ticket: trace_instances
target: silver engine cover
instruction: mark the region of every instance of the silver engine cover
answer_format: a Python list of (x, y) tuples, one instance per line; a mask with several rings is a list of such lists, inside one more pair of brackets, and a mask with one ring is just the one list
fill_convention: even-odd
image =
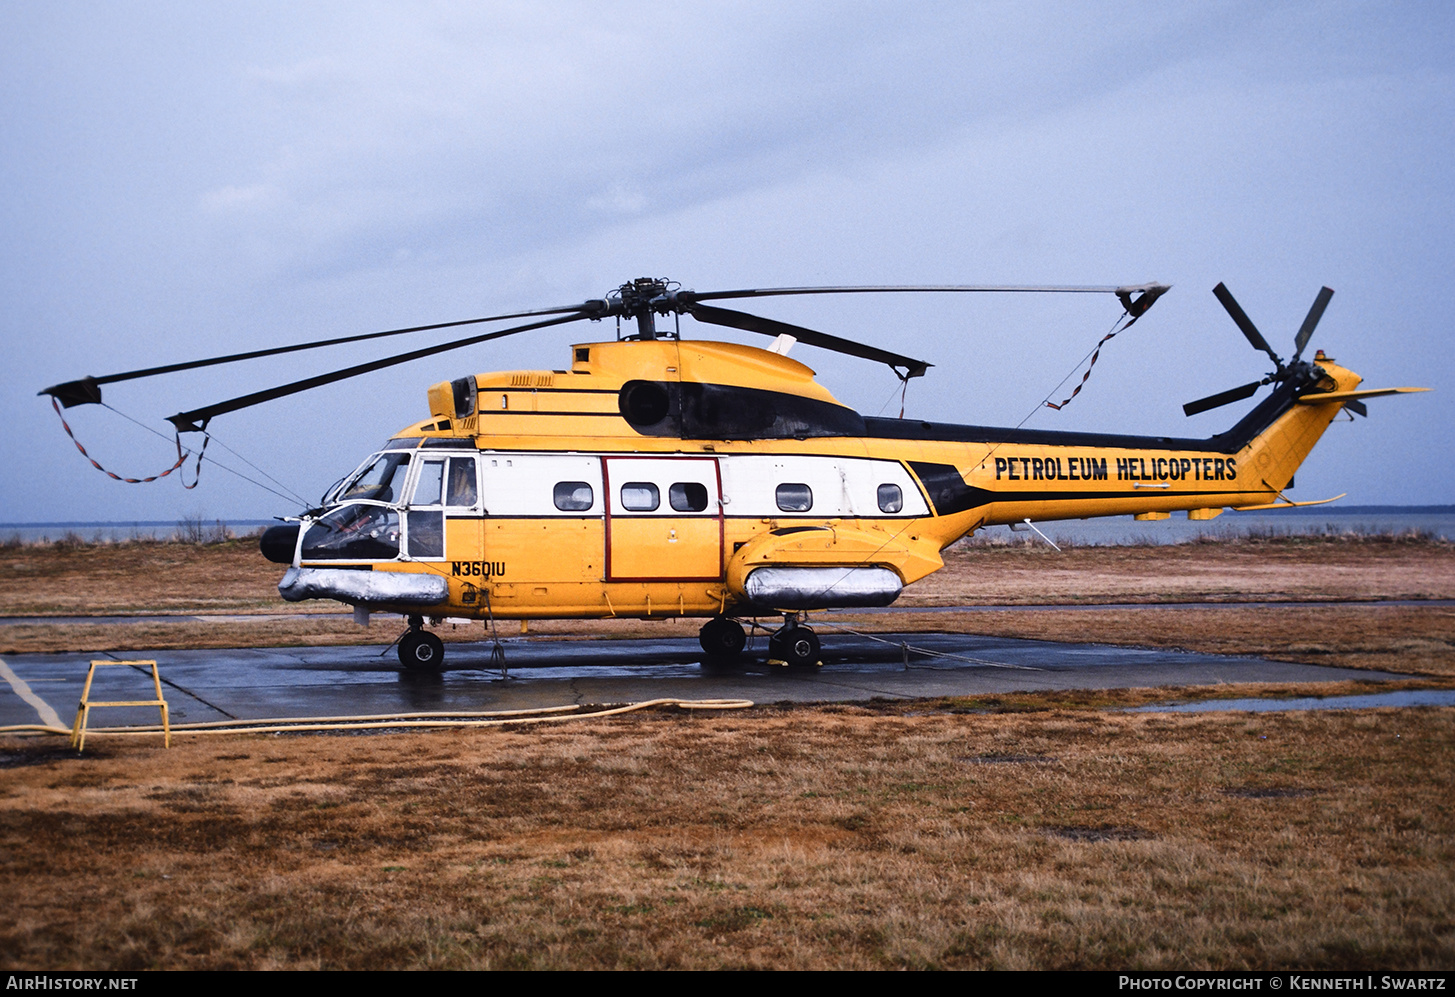
[(901, 579), (893, 570), (880, 567), (763, 567), (754, 570), (746, 577), (744, 588), (748, 599), (755, 605), (777, 609), (806, 609), (836, 607), (870, 607), (890, 605), (902, 591)]

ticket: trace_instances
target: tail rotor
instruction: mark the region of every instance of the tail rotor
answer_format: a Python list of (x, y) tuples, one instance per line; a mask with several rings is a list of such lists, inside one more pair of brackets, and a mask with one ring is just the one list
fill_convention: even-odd
[(1190, 416), (1250, 397), (1262, 386), (1277, 383), (1292, 382), (1298, 387), (1312, 386), (1318, 378), (1314, 365), (1300, 358), (1333, 295), (1333, 290), (1325, 286), (1321, 288), (1295, 337), (1295, 352), (1291, 360), (1285, 363), (1272, 348), (1223, 283), (1220, 282), (1212, 291), (1254, 348), (1267, 354), (1275, 366), (1275, 370), (1262, 379), (1187, 403), (1183, 407), (1186, 415)]

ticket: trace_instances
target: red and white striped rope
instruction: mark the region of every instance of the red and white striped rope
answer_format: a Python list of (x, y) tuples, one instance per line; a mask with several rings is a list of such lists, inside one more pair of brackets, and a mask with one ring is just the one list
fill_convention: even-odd
[[(176, 436), (175, 442), (178, 456), (176, 461), (172, 466), (156, 475), (138, 479), (119, 475), (107, 469), (89, 455), (85, 448), (79, 441), (64, 417), (56, 398), (52, 396), (52, 405), (64, 429), (78, 450), (94, 468), (115, 480), (125, 483), (135, 484), (152, 482), (168, 476), (182, 467), (188, 454), (183, 451), (180, 442), (180, 435)], [(197, 465), (194, 471), (194, 481), (190, 486), (183, 481), (183, 487), (189, 490), (196, 487), (200, 478), (200, 467), (209, 437), (206, 437), (202, 448), (198, 453)]]
[[(1061, 409), (1077, 396), (1085, 385), (1099, 357), (1100, 350), (1103, 345), (1135, 322), (1135, 317), (1129, 322), (1122, 326), (1119, 319), (1116, 327), (1099, 341), (1093, 351), (1088, 366), (1081, 380), (1076, 386), (1068, 397), (1058, 404), (1047, 400), (1042, 404), (1057, 411)], [(1124, 313), (1123, 318), (1127, 317)]]

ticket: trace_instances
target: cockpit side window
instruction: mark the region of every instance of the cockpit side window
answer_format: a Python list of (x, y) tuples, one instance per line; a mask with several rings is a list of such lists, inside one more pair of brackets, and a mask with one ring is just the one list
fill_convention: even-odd
[(441, 459), (427, 459), (422, 461), (411, 502), (414, 507), (441, 505), (445, 461)]
[(453, 507), (472, 507), (476, 505), (478, 494), (475, 459), (471, 457), (466, 458), (454, 457), (449, 460), (449, 472), (446, 505)]
[(423, 458), (418, 462), (419, 468), (413, 492), (409, 504), (415, 508), (445, 506), (456, 509), (473, 507), (477, 504), (478, 488), (474, 458)]
[(444, 513), (441, 508), (447, 459), (443, 457), (421, 457), (406, 519), (407, 553), (413, 559), (442, 559), (444, 552)]
[(335, 501), (370, 500), (388, 503), (398, 503), (402, 497), (402, 489), (410, 458), (410, 453), (384, 453), (372, 462), (343, 489)]

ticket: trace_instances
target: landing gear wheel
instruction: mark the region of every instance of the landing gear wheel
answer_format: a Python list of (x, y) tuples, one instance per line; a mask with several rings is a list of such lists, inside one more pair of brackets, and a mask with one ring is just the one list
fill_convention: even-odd
[(700, 644), (709, 659), (715, 663), (724, 663), (733, 661), (740, 655), (746, 644), (746, 634), (742, 626), (735, 621), (722, 617), (716, 617), (702, 626), (699, 635)]
[(444, 655), (443, 641), (434, 634), (423, 630), (411, 629), (400, 640), (398, 646), (398, 655), (402, 665), (407, 669), (417, 671), (438, 671), (442, 666)]
[(818, 637), (810, 628), (801, 626), (790, 626), (778, 631), (771, 636), (769, 643), (769, 658), (783, 661), (789, 668), (801, 668), (813, 666), (819, 662), (820, 644)]

